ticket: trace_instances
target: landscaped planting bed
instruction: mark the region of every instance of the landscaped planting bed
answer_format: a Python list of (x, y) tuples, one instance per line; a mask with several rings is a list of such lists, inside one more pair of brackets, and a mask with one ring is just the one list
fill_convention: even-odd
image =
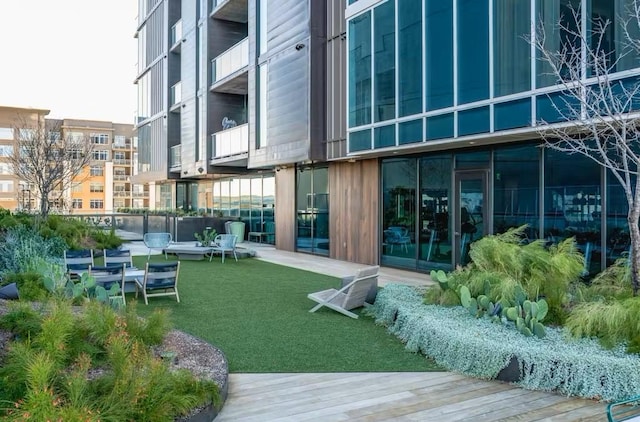
[(380, 291), (375, 304), (370, 310), (378, 322), (387, 326), (390, 332), (399, 337), (410, 351), (421, 352), (449, 370), (475, 377), (493, 379), (516, 357), (519, 366), (520, 380), (515, 383), (526, 389), (550, 391), (556, 391), (562, 394), (608, 401), (622, 400), (640, 393), (640, 358), (634, 354), (627, 354), (623, 345), (611, 350), (603, 349), (596, 339), (571, 339), (562, 329), (547, 327), (545, 338), (525, 337), (516, 330), (512, 322), (495, 323), (488, 318), (473, 318), (465, 308), (459, 306), (451, 307), (424, 304), (422, 292), (408, 286), (390, 284)]

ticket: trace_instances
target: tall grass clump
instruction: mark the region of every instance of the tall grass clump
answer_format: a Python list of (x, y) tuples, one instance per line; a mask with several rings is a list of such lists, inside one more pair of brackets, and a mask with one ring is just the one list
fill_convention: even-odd
[[(4, 402), (0, 403), (0, 419), (11, 421), (25, 420), (25, 415), (34, 420), (143, 421), (174, 421), (176, 417), (186, 414), (196, 407), (210, 403), (218, 404), (218, 386), (212, 381), (196, 379), (189, 371), (171, 369), (168, 363), (153, 355), (150, 346), (166, 335), (169, 325), (165, 314), (155, 315), (147, 323), (139, 322), (134, 309), (124, 315), (107, 306), (91, 300), (79, 313), (73, 310), (68, 300), (52, 299), (38, 311), (25, 304), (12, 305), (9, 313), (0, 318), (0, 325), (11, 330), (16, 337), (10, 344), (0, 366), (0, 388)], [(146, 326), (153, 334), (141, 335)], [(148, 325), (157, 322), (160, 328), (153, 329)], [(129, 331), (129, 321), (133, 328)]]

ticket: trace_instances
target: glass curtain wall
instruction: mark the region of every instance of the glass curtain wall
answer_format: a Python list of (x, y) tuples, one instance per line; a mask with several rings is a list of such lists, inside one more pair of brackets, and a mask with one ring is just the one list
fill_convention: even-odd
[(418, 268), (436, 268), (440, 266), (449, 269), (452, 259), (452, 222), (449, 211), (451, 194), (452, 155), (450, 154), (422, 158), (419, 160), (420, 184), (420, 196), (419, 201), (420, 213), (419, 230), (420, 234), (418, 264)]
[(328, 167), (306, 168), (297, 168), (296, 191), (297, 225), (297, 232), (296, 245), (297, 251), (323, 255), (329, 255), (329, 198)]
[(529, 240), (539, 239), (540, 220), (539, 209), (539, 198), (540, 148), (533, 144), (525, 146), (520, 146), (498, 149), (494, 153), (493, 189), (494, 203), (494, 233), (502, 233), (513, 227), (518, 227), (524, 224), (528, 225), (526, 233)]
[(260, 239), (270, 244), (275, 244), (275, 224), (274, 219), (275, 197), (275, 178), (272, 174), (264, 176), (259, 176), (227, 179), (214, 181), (212, 193), (213, 215), (228, 218), (239, 219), (245, 223), (245, 232), (251, 231), (268, 233)]
[[(423, 50), (422, 39), (422, 2), (416, 1), (399, 1), (398, 7), (398, 91), (399, 117), (422, 113), (422, 59), (421, 54), (415, 54)], [(418, 141), (422, 139), (422, 126), (420, 128)]]
[(349, 74), (349, 127), (353, 127), (371, 123), (372, 74), (371, 57), (372, 52), (371, 39), (371, 12), (367, 12), (353, 19), (349, 23), (349, 62), (351, 67)]
[(383, 121), (395, 118), (395, 98), (396, 94), (395, 89), (395, 3), (392, 1), (388, 1), (374, 9), (374, 66), (375, 100), (374, 104), (375, 114), (375, 122)]
[(453, 56), (453, 0), (426, 0), (425, 5), (425, 25), (426, 29), (425, 40), (426, 68), (426, 110), (434, 110), (452, 106), (454, 89), (453, 76), (454, 61)]
[(401, 159), (390, 159), (382, 162), (382, 231), (383, 235), (381, 264), (385, 265), (414, 268), (416, 264), (416, 192), (417, 176), (416, 172), (417, 160), (413, 158), (405, 158)]
[(531, 49), (526, 37), (530, 35), (531, 27), (531, 7), (529, 1), (515, 0), (494, 0), (494, 96), (501, 96), (529, 90), (531, 83)]
[[(595, 274), (600, 271), (601, 243), (601, 221), (602, 209), (601, 186), (601, 168), (593, 161), (583, 156), (577, 154), (569, 157), (566, 153), (546, 149), (544, 157), (544, 174), (545, 186), (544, 193), (545, 213), (544, 222), (545, 238), (554, 244), (569, 237), (575, 237), (579, 248), (585, 257), (585, 273)], [(571, 165), (566, 164), (570, 158)]]

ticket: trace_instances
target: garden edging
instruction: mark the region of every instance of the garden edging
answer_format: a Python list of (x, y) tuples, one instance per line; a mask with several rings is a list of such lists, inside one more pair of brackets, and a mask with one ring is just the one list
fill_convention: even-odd
[(488, 318), (475, 319), (462, 307), (446, 307), (424, 304), (422, 297), (413, 287), (391, 284), (380, 290), (374, 306), (369, 309), (379, 323), (386, 325), (390, 331), (401, 339), (409, 350), (422, 353), (432, 358), (440, 365), (449, 370), (478, 378), (494, 379), (511, 364), (511, 372), (513, 376), (513, 359), (517, 361), (520, 379), (515, 384), (528, 389), (550, 391), (556, 391), (562, 394), (611, 401), (621, 400), (637, 394), (640, 389), (640, 360), (637, 356), (626, 354), (623, 349), (605, 350), (594, 340), (583, 339), (567, 341), (561, 329), (548, 328), (546, 337), (541, 339), (524, 336), (508, 325), (492, 323)]

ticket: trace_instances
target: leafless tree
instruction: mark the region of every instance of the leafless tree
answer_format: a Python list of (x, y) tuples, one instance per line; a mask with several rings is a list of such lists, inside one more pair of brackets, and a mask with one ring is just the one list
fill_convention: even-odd
[(615, 49), (611, 49), (612, 20), (585, 17), (587, 25), (583, 25), (581, 10), (572, 9), (558, 21), (550, 25), (541, 19), (534, 38), (530, 40), (538, 52), (538, 66), (549, 83), (560, 85), (563, 96), (554, 96), (551, 101), (562, 123), (536, 122), (546, 147), (570, 154), (582, 154), (608, 170), (623, 189), (628, 205), (628, 222), (631, 245), (630, 261), (632, 270), (632, 285), (635, 296), (640, 288), (640, 164), (640, 84), (622, 80), (623, 73), (616, 73), (619, 68), (639, 67), (640, 41), (637, 37), (640, 20), (640, 0), (630, 0), (628, 9), (616, 18), (623, 25), (616, 26), (616, 31), (623, 30), (623, 42), (618, 42)]
[(70, 189), (72, 183), (80, 181), (79, 177), (92, 160), (93, 145), (87, 137), (62, 136), (62, 121), (52, 120), (40, 121), (36, 122), (20, 119), (15, 128), (18, 135), (13, 153), (8, 159), (17, 178), (23, 183), (29, 185), (35, 195), (40, 202), (39, 213), (43, 216), (47, 216), (50, 211), (50, 200), (62, 201), (64, 192)]

